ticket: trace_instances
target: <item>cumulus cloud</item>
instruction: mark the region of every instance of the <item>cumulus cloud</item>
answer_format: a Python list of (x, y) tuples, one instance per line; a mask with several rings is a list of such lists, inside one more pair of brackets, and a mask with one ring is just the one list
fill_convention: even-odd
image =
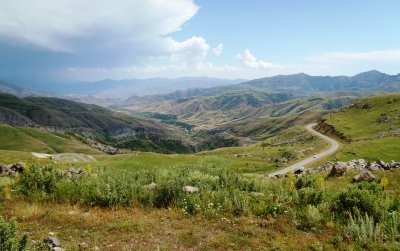
[(261, 69), (268, 69), (277, 67), (277, 66), (269, 62), (264, 61), (260, 60), (257, 60), (255, 56), (251, 54), (250, 50), (248, 49), (246, 49), (242, 52), (244, 53), (237, 54), (235, 58), (239, 60), (246, 66), (250, 68)]
[[(114, 1), (102, 0), (93, 1), (89, 0), (56, 0), (52, 1), (44, 0), (24, 0), (14, 1), (0, 0), (0, 36), (7, 39), (17, 40), (53, 50), (68, 52), (78, 50), (81, 44), (74, 43), (74, 39), (90, 40), (90, 38), (97, 38), (93, 43), (82, 44), (84, 46), (97, 45), (117, 42), (134, 41), (142, 41), (165, 35), (181, 29), (181, 25), (196, 14), (198, 7), (190, 0), (172, 0), (168, 1), (152, 0), (118, 0)], [(109, 36), (100, 36), (104, 34)]]
[(221, 53), (222, 55), (223, 49), (223, 45), (224, 44), (220, 43), (219, 44), (217, 47), (213, 48), (213, 51), (214, 55), (219, 56)]
[(0, 67), (4, 73), (8, 71), (18, 76), (18, 69), (25, 74), (35, 69), (35, 74), (49, 74), (49, 72), (68, 73), (68, 69), (111, 69), (135, 67), (143, 69), (148, 65), (163, 65), (171, 63), (181, 66), (195, 68), (197, 64), (204, 61), (210, 48), (205, 39), (197, 36), (179, 41), (171, 37), (171, 33), (181, 30), (183, 25), (197, 13), (199, 7), (191, 0), (117, 0), (113, 1), (103, 0), (94, 1), (90, 0), (22, 0), (14, 1), (0, 0), (0, 50), (5, 52), (0, 59)]
[(168, 40), (168, 50), (171, 54), (170, 56), (173, 61), (180, 61), (189, 66), (195, 66), (203, 61), (206, 57), (210, 47), (204, 38), (195, 36), (182, 42), (178, 42), (170, 38)]
[(395, 50), (381, 50), (362, 52), (335, 52), (309, 57), (308, 56), (308, 60), (316, 62), (336, 62), (369, 61), (395, 61), (400, 62), (400, 49)]

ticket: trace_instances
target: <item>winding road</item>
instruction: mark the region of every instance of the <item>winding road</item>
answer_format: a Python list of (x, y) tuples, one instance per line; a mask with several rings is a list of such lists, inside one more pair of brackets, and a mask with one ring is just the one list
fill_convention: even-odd
[(274, 177), (275, 175), (286, 174), (287, 172), (296, 170), (304, 166), (322, 158), (331, 154), (337, 151), (339, 147), (339, 143), (335, 140), (314, 130), (313, 127), (317, 124), (315, 123), (306, 126), (306, 129), (313, 134), (327, 141), (331, 144), (330, 148), (324, 151), (307, 158), (292, 165), (274, 172), (265, 175), (265, 176), (270, 177)]

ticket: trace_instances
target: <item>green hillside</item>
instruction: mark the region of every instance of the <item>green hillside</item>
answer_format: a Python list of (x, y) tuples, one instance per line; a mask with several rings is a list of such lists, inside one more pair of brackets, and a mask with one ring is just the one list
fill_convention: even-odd
[[(143, 118), (136, 117), (94, 105), (85, 104), (58, 98), (40, 97), (32, 97), (20, 98), (7, 94), (0, 94), (0, 123), (7, 124), (14, 126), (37, 126), (55, 128), (60, 131), (70, 132), (86, 138), (95, 139), (105, 144), (117, 147), (123, 147), (135, 150), (152, 151), (156, 149), (159, 152), (190, 152), (192, 151), (188, 143), (185, 143), (185, 131), (175, 126), (164, 124), (158, 121), (142, 117)], [(173, 149), (168, 149), (172, 141), (177, 146)], [(139, 143), (137, 144), (129, 144), (120, 142), (133, 142)]]
[(383, 159), (386, 161), (400, 159), (400, 94), (393, 94), (389, 95), (375, 96), (355, 100), (352, 104), (343, 108), (338, 112), (329, 114), (324, 116), (322, 122), (318, 125), (321, 131), (335, 135), (343, 139), (343, 148), (335, 157), (339, 159), (345, 159), (364, 158), (372, 160), (379, 159)]
[(102, 152), (94, 149), (85, 144), (78, 141), (70, 136), (58, 135), (32, 128), (12, 127), (4, 125), (0, 125), (0, 133), (1, 137), (0, 144), (0, 149), (3, 150), (22, 151), (27, 152), (54, 153), (72, 152), (90, 154), (101, 154)]

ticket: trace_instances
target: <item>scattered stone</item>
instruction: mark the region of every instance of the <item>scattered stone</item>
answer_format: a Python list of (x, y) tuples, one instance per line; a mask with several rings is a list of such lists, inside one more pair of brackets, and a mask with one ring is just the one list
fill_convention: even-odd
[(383, 169), (384, 168), (380, 167), (382, 166), (374, 162), (372, 164), (371, 162), (367, 169), (371, 171), (379, 171)]
[(199, 191), (199, 188), (192, 186), (184, 186), (183, 190), (189, 193), (194, 193)]
[(293, 172), (295, 173), (293, 174), (298, 175), (302, 175), (300, 174), (304, 173), (305, 168), (303, 167), (301, 167)]
[[(309, 174), (317, 172), (321, 172), (330, 170), (330, 175), (335, 176), (340, 176), (349, 171), (365, 171), (363, 170), (376, 171), (389, 170), (397, 168), (400, 168), (400, 162), (396, 162), (393, 160), (386, 164), (383, 160), (379, 160), (375, 162), (368, 162), (363, 159), (359, 159), (357, 160), (353, 160), (346, 162), (327, 162), (322, 166), (314, 168), (308, 169), (300, 168), (294, 171), (295, 177), (300, 177), (306, 174)], [(273, 175), (267, 174), (263, 177), (272, 178), (282, 178), (288, 176), (284, 174)]]
[(18, 163), (16, 164), (8, 165), (0, 164), (0, 175), (3, 176), (18, 176), (18, 174), (23, 172), (25, 169), (25, 165), (22, 163)]
[(396, 163), (394, 160), (391, 160), (390, 164), (389, 162), (389, 166), (391, 169), (400, 168), (400, 163)]
[(369, 181), (369, 182), (374, 180), (375, 178), (375, 177), (371, 172), (367, 170), (363, 170), (362, 172), (352, 178), (353, 182)]
[(81, 249), (85, 250), (89, 248), (89, 244), (88, 244), (84, 242), (80, 243), (78, 246), (80, 251), (81, 250), (83, 250)]
[(347, 170), (347, 166), (345, 162), (336, 162), (332, 168), (330, 174), (334, 176), (341, 176), (345, 173), (346, 173)]
[(389, 165), (384, 162), (383, 160), (378, 160), (380, 161), (375, 162), (383, 168), (383, 169), (388, 170), (390, 169)]
[(52, 249), (56, 247), (61, 247), (61, 244), (58, 238), (56, 237), (51, 233), (49, 233), (49, 235), (46, 239), (45, 241), (48, 247)]
[(147, 188), (152, 189), (156, 189), (157, 185), (155, 182), (151, 182), (150, 184), (146, 185)]
[(60, 247), (54, 247), (50, 250), (55, 251), (64, 251), (67, 250)]

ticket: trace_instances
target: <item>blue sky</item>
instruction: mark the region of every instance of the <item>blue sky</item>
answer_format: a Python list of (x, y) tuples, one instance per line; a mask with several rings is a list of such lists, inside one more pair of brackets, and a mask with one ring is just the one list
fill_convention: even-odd
[(300, 0), (228, 0), (117, 0), (113, 1), (95, 0), (22, 0), (16, 1), (0, 0), (0, 78), (23, 82), (60, 82), (97, 80), (107, 78), (118, 79), (162, 77), (205, 76), (225, 78), (256, 78), (273, 75), (303, 72), (313, 75), (351, 75), (364, 71), (375, 69), (391, 74), (400, 73), (400, 14), (400, 1), (390, 0), (374, 1), (370, 0), (334, 1)]

